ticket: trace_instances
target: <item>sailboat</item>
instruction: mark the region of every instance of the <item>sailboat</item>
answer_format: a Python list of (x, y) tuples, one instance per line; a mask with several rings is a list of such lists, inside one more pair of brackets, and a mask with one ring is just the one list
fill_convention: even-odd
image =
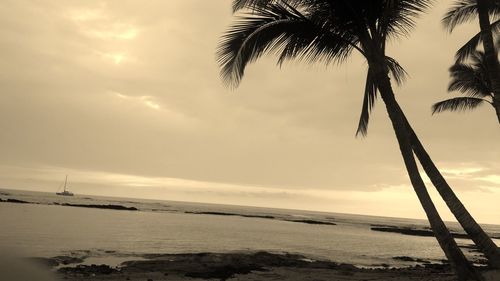
[(73, 196), (75, 195), (71, 192), (66, 190), (67, 184), (67, 179), (68, 177), (67, 174), (65, 179), (64, 186), (64, 190), (61, 192), (56, 192), (57, 195), (66, 196)]

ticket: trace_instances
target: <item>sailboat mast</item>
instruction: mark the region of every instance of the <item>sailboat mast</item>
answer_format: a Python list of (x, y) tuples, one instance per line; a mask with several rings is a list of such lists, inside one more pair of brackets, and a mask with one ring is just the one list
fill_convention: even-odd
[(64, 192), (66, 192), (67, 179), (68, 175), (66, 175), (64, 186)]

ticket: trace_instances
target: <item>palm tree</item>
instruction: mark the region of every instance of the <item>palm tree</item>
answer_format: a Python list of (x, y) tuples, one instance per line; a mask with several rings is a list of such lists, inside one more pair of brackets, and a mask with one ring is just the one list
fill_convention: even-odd
[(358, 52), (366, 59), (368, 67), (364, 98), (360, 120), (357, 133), (366, 134), (370, 112), (379, 93), (384, 102), (396, 136), (411, 183), (425, 211), (431, 226), (440, 245), (457, 274), (460, 280), (480, 279), (455, 242), (438, 213), (429, 195), (419, 172), (413, 153), (406, 120), (395, 98), (390, 79), (391, 75), (398, 83), (403, 80), (405, 72), (397, 62), (385, 54), (387, 39), (408, 34), (413, 26), (415, 18), (429, 6), (431, 0), (374, 0), (368, 1), (353, 0), (233, 0), (233, 9), (235, 13), (243, 9), (249, 12), (242, 14), (239, 18), (223, 36), (217, 52), (223, 78), (231, 87), (236, 87), (242, 79), (247, 64), (268, 53), (277, 53), (279, 64), (288, 59), (301, 59), (308, 62), (342, 63), (354, 52)]
[(465, 95), (465, 97), (457, 97), (445, 100), (434, 104), (432, 108), (433, 114), (445, 111), (461, 111), (474, 109), (483, 104), (489, 104), (493, 107), (493, 102), (494, 96), (488, 74), (488, 69), (485, 60), (486, 58), (483, 52), (479, 51), (474, 51), (470, 56), (471, 63), (467, 64), (458, 62), (450, 68), (451, 81), (447, 91), (458, 91)]
[(466, 43), (463, 47), (458, 50), (456, 57), (458, 62), (463, 62), (478, 46), (482, 42), (485, 55), (485, 61), (488, 71), (489, 78), (494, 95), (493, 101), (493, 105), (496, 109), (498, 121), (500, 124), (500, 64), (498, 60), (498, 51), (495, 46), (494, 41), (494, 37), (500, 30), (500, 18), (491, 23), (490, 16), (494, 19), (500, 17), (500, 0), (458, 0), (455, 4), (447, 13), (443, 19), (443, 24), (452, 32), (458, 25), (478, 18), (481, 31)]
[[(469, 109), (474, 108), (487, 102), (475, 98), (483, 98), (487, 97), (484, 85), (489, 85), (492, 104), (495, 108), (500, 123), (500, 96), (499, 92), (500, 76), (497, 51), (493, 42), (494, 35), (499, 41), (500, 19), (490, 23), (490, 15), (494, 18), (500, 16), (500, 0), (458, 0), (443, 18), (443, 23), (451, 32), (459, 25), (479, 17), (481, 31), (473, 37), (456, 52), (456, 65), (463, 65), (464, 62), (472, 57), (474, 66), (474, 55), (478, 47), (482, 42), (484, 50), (483, 66), (475, 66), (483, 73), (482, 78), (478, 78), (479, 70), (473, 75), (471, 69), (467, 70), (464, 66), (454, 66), (451, 70), (453, 79), (458, 81), (449, 85), (451, 90), (462, 90), (467, 96), (440, 103), (434, 106), (434, 112), (439, 112), (446, 109)], [(458, 221), (483, 254), (487, 257), (489, 265), (495, 268), (500, 268), (500, 250), (474, 219), (463, 205), (439, 171), (422, 145), (412, 128), (408, 125), (412, 145), (415, 153), (421, 163), (423, 168), (442, 197)], [(470, 77), (462, 80), (463, 75)], [(475, 88), (477, 86), (482, 87), (482, 83), (484, 89)], [(465, 88), (476, 89), (474, 92)], [(475, 82), (473, 77), (477, 78)]]

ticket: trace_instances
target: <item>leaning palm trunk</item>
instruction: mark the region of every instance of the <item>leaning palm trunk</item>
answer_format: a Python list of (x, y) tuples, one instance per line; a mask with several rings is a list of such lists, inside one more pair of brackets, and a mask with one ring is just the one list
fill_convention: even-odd
[(407, 128), (406, 120), (403, 117), (404, 115), (396, 101), (394, 95), (389, 78), (383, 71), (377, 75), (378, 84), (378, 88), (385, 105), (399, 144), (400, 149), (409, 177), (415, 192), (426, 214), (435, 236), (439, 244), (453, 268), (456, 272), (459, 280), (481, 280), (481, 278), (468, 261), (456, 243), (448, 229), (441, 218), (435, 206), (432, 201), (419, 172), (413, 153)]
[(438, 169), (421, 143), (413, 129), (406, 118), (402, 110), (397, 105), (407, 126), (410, 141), (414, 151), (424, 170), (439, 193), (457, 220), (473, 242), (477, 245), (479, 249), (486, 257), (490, 266), (494, 268), (500, 268), (500, 250), (497, 246), (470, 214), (451, 188)]
[(481, 34), (486, 58), (486, 64), (488, 68), (488, 72), (491, 83), (492, 88), (494, 95), (493, 100), (493, 104), (496, 110), (498, 121), (500, 124), (500, 64), (499, 64), (497, 51), (494, 44), (489, 16), (488, 6), (489, 6), (488, 0), (478, 0), (478, 10), (479, 22), (481, 30)]

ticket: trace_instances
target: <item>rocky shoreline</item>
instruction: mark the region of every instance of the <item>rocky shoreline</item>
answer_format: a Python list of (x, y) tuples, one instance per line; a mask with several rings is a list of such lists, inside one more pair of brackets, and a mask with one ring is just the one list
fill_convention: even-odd
[(76, 281), (85, 280), (189, 280), (343, 280), (385, 280), (389, 279), (397, 281), (402, 280), (432, 280), (449, 281), (453, 280), (453, 275), (448, 265), (444, 264), (435, 264), (428, 262), (405, 268), (359, 268), (353, 265), (323, 260), (314, 260), (298, 254), (260, 252), (203, 253), (179, 254), (149, 254), (143, 256), (144, 260), (133, 260), (127, 261), (116, 267), (103, 264), (98, 265), (94, 264), (88, 265), (80, 264), (81, 260), (70, 257), (59, 256), (45, 259), (34, 259), (38, 263), (56, 270), (58, 276), (63, 279)]
[[(267, 251), (212, 253), (156, 254), (130, 255), (114, 253), (107, 259), (99, 260), (107, 264), (88, 264), (90, 256), (75, 256), (79, 254), (90, 253), (90, 251), (79, 251), (67, 256), (57, 256), (50, 258), (25, 258), (21, 259), (4, 256), (0, 256), (0, 277), (6, 277), (10, 281), (24, 281), (28, 280), (49, 281), (63, 280), (74, 281), (116, 281), (120, 280), (143, 281), (177, 280), (182, 281), (220, 280), (243, 281), (276, 281), (280, 280), (301, 281), (328, 281), (332, 280), (347, 281), (381, 281), (385, 280), (398, 281), (452, 281), (456, 280), (448, 264), (431, 263), (427, 261), (406, 257), (394, 257), (394, 259), (402, 259), (420, 263), (413, 266), (402, 268), (387, 267), (383, 268), (362, 268), (349, 264), (339, 263), (327, 260), (312, 259), (299, 254), (265, 252)], [(484, 281), (500, 281), (500, 271), (496, 271), (483, 267), (478, 267), (479, 272), (485, 277)], [(120, 263), (112, 263), (115, 257), (121, 257)]]
[[(129, 207), (121, 205), (113, 204), (105, 204), (101, 205), (95, 204), (86, 204), (64, 203), (54, 202), (51, 204), (45, 204), (48, 205), (66, 206), (70, 207), (91, 208), (101, 209), (116, 210), (138, 211), (139, 209), (135, 207)], [(27, 204), (40, 204), (42, 203), (31, 202), (17, 199), (13, 198), (4, 199), (0, 198), (0, 203), (6, 203)]]
[[(434, 237), (434, 233), (429, 229), (418, 229), (406, 227), (398, 227), (392, 226), (390, 227), (371, 227), (371, 230), (375, 231), (386, 232), (397, 233), (405, 235), (419, 236), (426, 237)], [(469, 239), (468, 235), (464, 233), (460, 233), (452, 232), (451, 233), (454, 238), (467, 239)]]

